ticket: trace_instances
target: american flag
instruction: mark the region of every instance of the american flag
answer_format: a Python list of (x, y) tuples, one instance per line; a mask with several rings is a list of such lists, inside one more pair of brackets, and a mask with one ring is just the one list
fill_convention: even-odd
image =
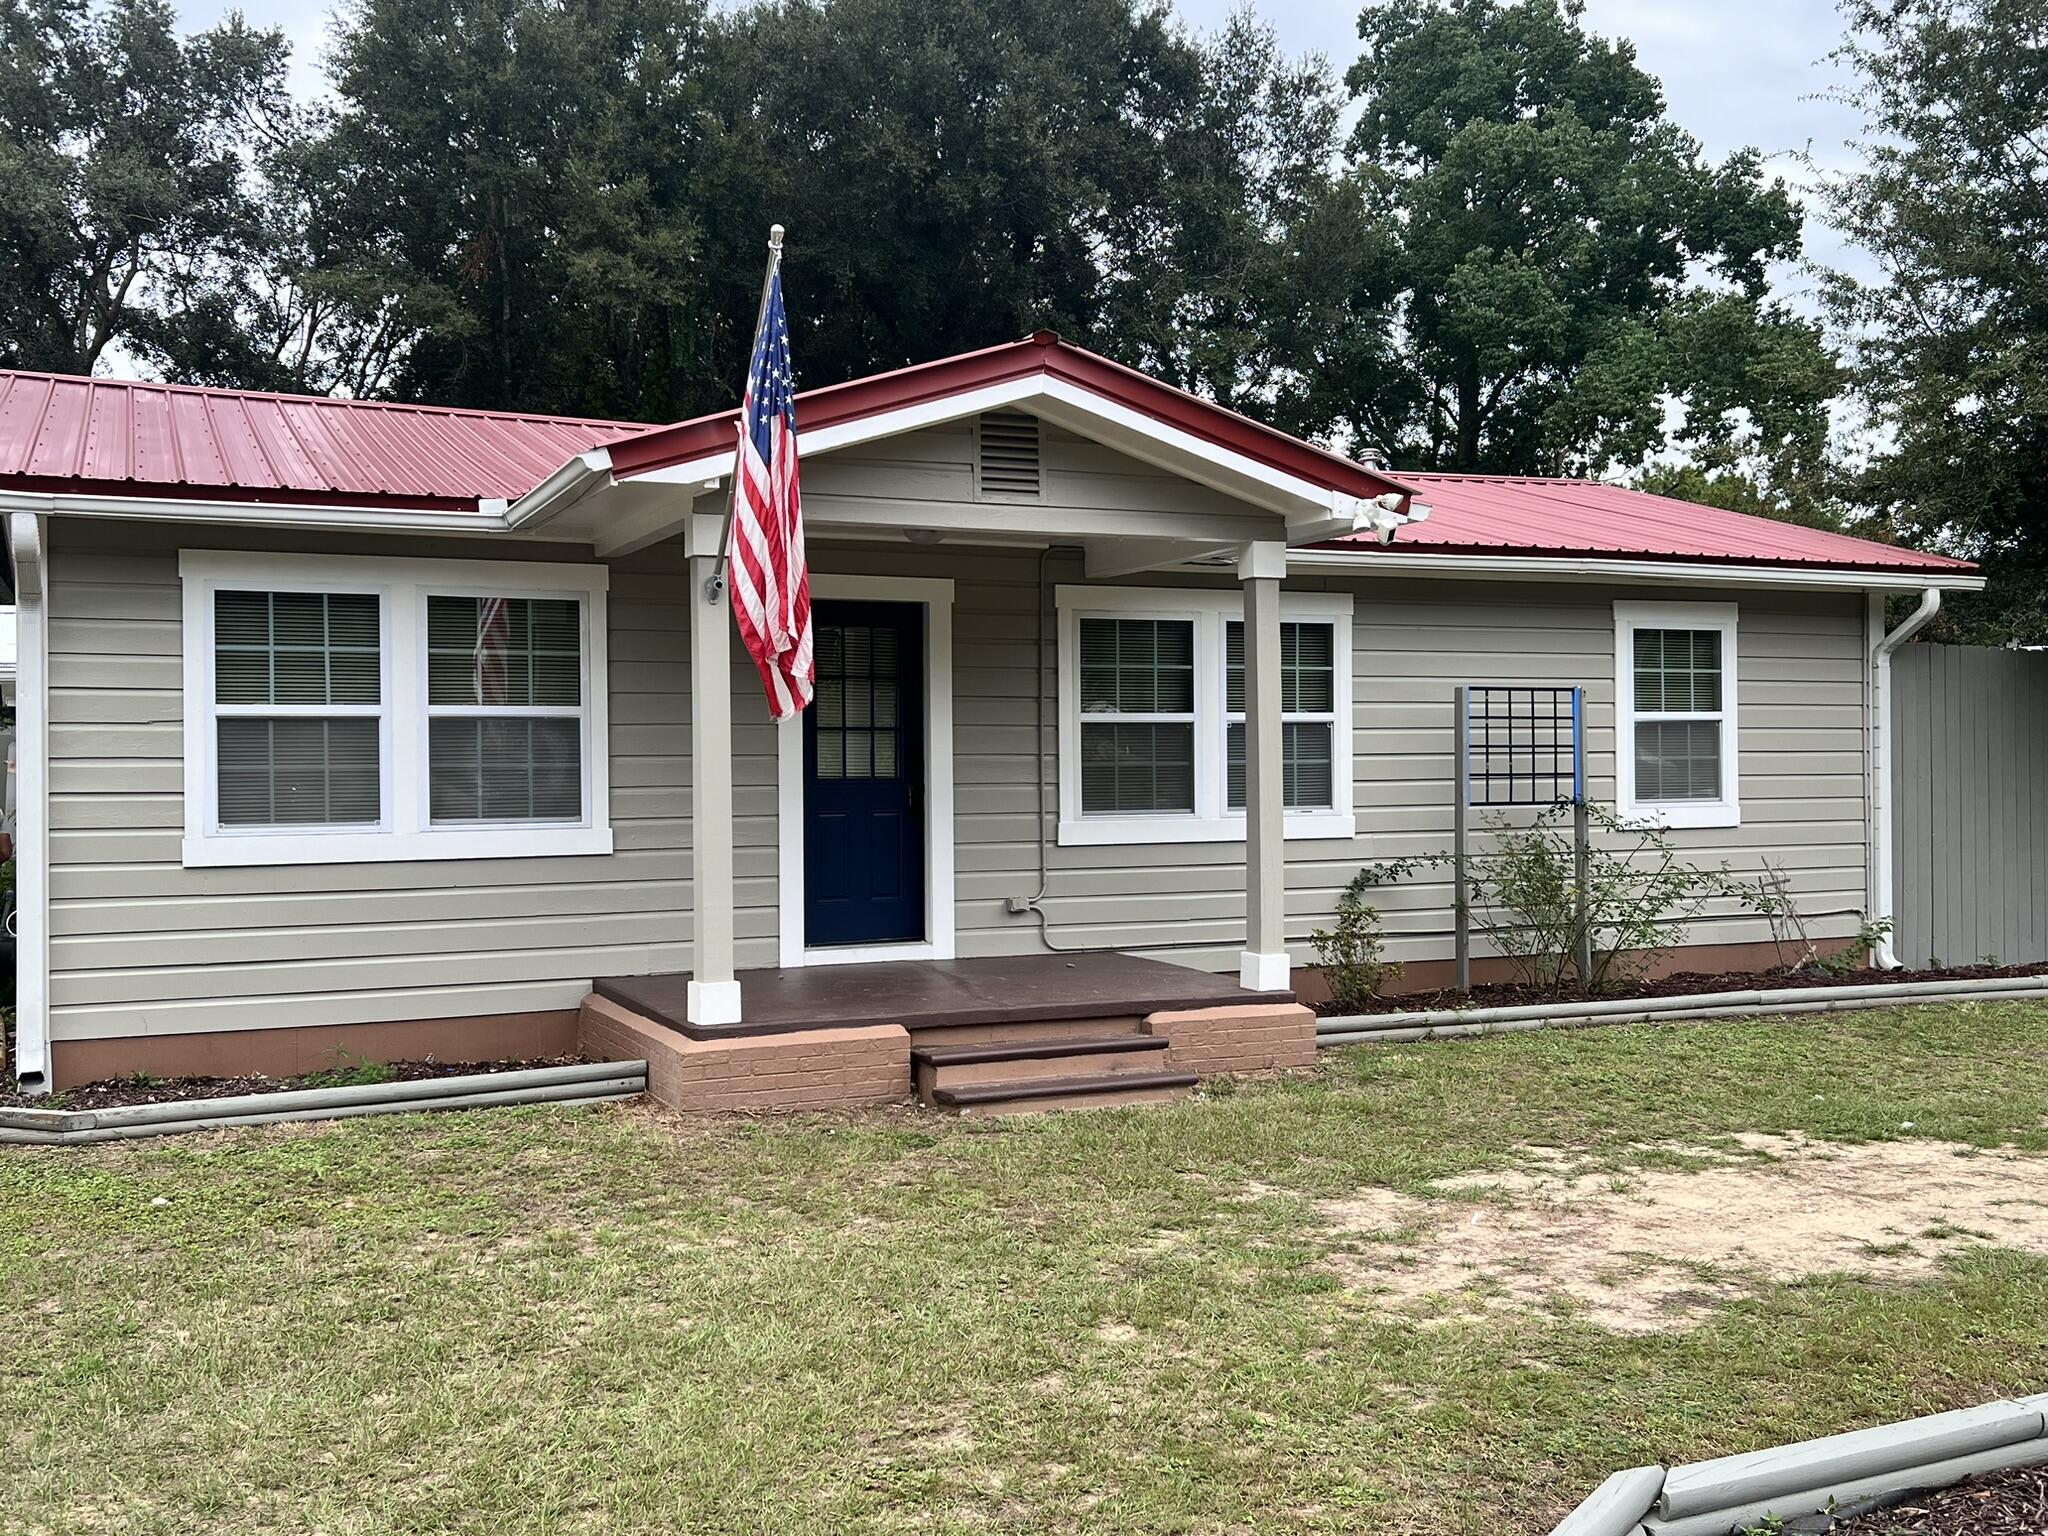
[(760, 672), (773, 717), (779, 721), (800, 713), (812, 698), (815, 671), (807, 567), (799, 499), (793, 370), (778, 256), (770, 272), (742, 408), (736, 467), (730, 566), (735, 617), (740, 633)]

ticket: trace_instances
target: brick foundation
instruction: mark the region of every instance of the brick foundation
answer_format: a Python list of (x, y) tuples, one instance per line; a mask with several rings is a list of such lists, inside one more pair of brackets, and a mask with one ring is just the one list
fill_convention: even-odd
[(646, 1059), (649, 1097), (681, 1112), (782, 1112), (863, 1107), (908, 1101), (912, 1090), (908, 1032), (896, 1025), (814, 1029), (720, 1040), (692, 1040), (595, 994), (585, 1001), (579, 1013), (579, 1042), (583, 1054), (602, 1059)]
[[(1797, 946), (1760, 942), (1683, 946), (1656, 954), (1647, 970), (1648, 978), (1659, 979), (1673, 974), (1765, 971), (1781, 967), (1797, 957)], [(1400, 974), (1389, 981), (1383, 991), (1390, 996), (1430, 993), (1453, 987), (1456, 969), (1451, 959), (1404, 962)], [(1319, 967), (1308, 965), (1294, 968), (1290, 982), (1300, 1000), (1311, 1003), (1327, 1001), (1330, 992)], [(1511, 962), (1496, 956), (1475, 956), (1471, 963), (1472, 979), (1477, 985), (1515, 980)], [(1844, 947), (1849, 939), (1822, 939), (1815, 941), (1823, 955)]]
[(1310, 1008), (1296, 1004), (1261, 1004), (1154, 1013), (1145, 1019), (1145, 1033), (1168, 1037), (1166, 1069), (1210, 1075), (1303, 1068), (1313, 1065), (1316, 1055), (1316, 1016)]

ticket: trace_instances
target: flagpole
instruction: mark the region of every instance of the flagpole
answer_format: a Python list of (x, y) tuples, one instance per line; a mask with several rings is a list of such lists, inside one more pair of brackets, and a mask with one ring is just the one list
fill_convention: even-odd
[[(728, 493), (718, 557), (711, 576), (705, 581), (704, 596), (708, 605), (717, 606), (722, 597), (736, 503), (737, 467), (735, 463), (735, 471), (728, 479)], [(763, 281), (755, 328), (750, 339), (749, 370), (751, 366), (753, 348), (757, 344), (768, 306), (771, 289), (781, 259), (785, 229), (781, 223), (771, 225), (768, 243), (769, 258)], [(746, 431), (744, 402), (740, 419), (736, 426), (736, 434)]]

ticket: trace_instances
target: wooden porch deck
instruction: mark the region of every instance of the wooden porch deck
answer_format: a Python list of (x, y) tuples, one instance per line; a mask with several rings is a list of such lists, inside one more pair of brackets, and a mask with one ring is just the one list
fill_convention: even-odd
[(596, 979), (596, 994), (694, 1039), (720, 1039), (830, 1027), (899, 1025), (911, 1030), (1137, 1016), (1166, 1011), (1294, 1002), (1291, 991), (1260, 992), (1244, 989), (1229, 977), (1109, 951), (940, 961), (902, 961), (742, 971), (743, 1022), (727, 1026), (699, 1026), (686, 1022), (687, 973)]

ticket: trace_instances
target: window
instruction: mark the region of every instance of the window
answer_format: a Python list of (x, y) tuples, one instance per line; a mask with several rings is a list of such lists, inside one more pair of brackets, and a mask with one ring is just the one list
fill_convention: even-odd
[(1620, 813), (1676, 827), (1734, 826), (1740, 823), (1736, 713), (1736, 607), (1728, 604), (1623, 604), (1617, 604), (1617, 800)]
[[(1329, 810), (1335, 806), (1335, 789), (1336, 653), (1333, 622), (1323, 621), (1283, 621), (1281, 628), (1282, 760), (1283, 804), (1287, 810)], [(1246, 763), (1244, 653), (1243, 623), (1235, 620), (1226, 623), (1226, 806), (1239, 812), (1246, 806)]]
[(430, 818), (433, 823), (575, 821), (582, 815), (582, 701), (581, 610), (576, 600), (428, 595), (427, 607)]
[(218, 820), (223, 827), (376, 827), (383, 818), (381, 745), (383, 714), (380, 601), (376, 593), (221, 589), (214, 593), (214, 712), (218, 778)]
[[(1063, 587), (1060, 591), (1060, 842), (1070, 845), (1243, 839), (1245, 806), (1243, 628), (1237, 590), (1181, 591), (1162, 589)], [(1350, 750), (1350, 598), (1322, 595), (1283, 597), (1283, 784), (1288, 837), (1352, 837)]]
[(185, 590), (186, 863), (199, 866), (608, 853), (607, 778), (603, 688), (605, 570), (583, 566), (187, 552), (180, 557)]
[(1080, 619), (1081, 807), (1084, 814), (1194, 813), (1195, 655), (1194, 620), (1186, 619), (1089, 617)]

